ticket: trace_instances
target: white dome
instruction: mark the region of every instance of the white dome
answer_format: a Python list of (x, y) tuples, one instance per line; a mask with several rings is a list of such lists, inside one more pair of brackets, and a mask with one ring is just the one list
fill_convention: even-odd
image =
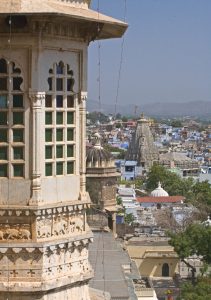
[(161, 187), (161, 183), (159, 181), (158, 187), (154, 190), (152, 191), (150, 195), (153, 197), (167, 197), (170, 195)]

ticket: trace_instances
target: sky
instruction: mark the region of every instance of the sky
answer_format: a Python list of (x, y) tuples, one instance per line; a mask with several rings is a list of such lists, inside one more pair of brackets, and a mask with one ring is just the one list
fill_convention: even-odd
[[(119, 19), (123, 21), (125, 10), (125, 1), (127, 2), (126, 21), (129, 26), (124, 38), (124, 48), (118, 97), (117, 99), (118, 105), (150, 103), (203, 101), (211, 101), (211, 0), (103, 0), (99, 0), (100, 6), (100, 12)], [(110, 103), (115, 103), (118, 86), (118, 74), (120, 67), (120, 63), (122, 39), (112, 39), (100, 42), (101, 48), (101, 83), (100, 100), (102, 104)], [(98, 69), (98, 42), (90, 43), (89, 52), (88, 91), (90, 100), (98, 101), (99, 96), (98, 81), (99, 74)], [(98, 4), (98, 0), (92, 0), (92, 9), (97, 10)]]

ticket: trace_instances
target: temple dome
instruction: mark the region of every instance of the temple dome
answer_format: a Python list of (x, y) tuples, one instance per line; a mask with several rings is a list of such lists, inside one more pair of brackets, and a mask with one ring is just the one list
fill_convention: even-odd
[(158, 187), (154, 190), (152, 191), (150, 195), (153, 197), (167, 197), (170, 195), (161, 187), (161, 183), (159, 181)]
[(91, 148), (87, 150), (86, 163), (87, 168), (96, 168), (96, 167), (100, 168), (109, 167), (113, 167), (113, 162), (112, 155), (106, 150), (101, 146), (100, 139), (101, 138), (99, 134), (97, 133), (95, 133), (94, 137), (95, 139), (94, 146)]

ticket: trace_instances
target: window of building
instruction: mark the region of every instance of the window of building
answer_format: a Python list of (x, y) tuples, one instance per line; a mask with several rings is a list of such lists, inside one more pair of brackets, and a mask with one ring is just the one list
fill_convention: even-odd
[(49, 71), (49, 77), (48, 79), (49, 89), (46, 94), (45, 109), (45, 176), (60, 176), (75, 174), (75, 159), (76, 161), (75, 149), (75, 95), (73, 90), (75, 81), (73, 72), (68, 65), (66, 65), (62, 62), (57, 63)]
[(24, 141), (25, 129), (25, 125), (24, 92), (22, 91), (21, 86), (23, 79), (21, 75), (21, 70), (15, 66), (15, 63), (8, 63), (3, 57), (0, 61), (0, 177), (7, 177), (11, 178), (16, 177), (25, 177), (25, 145)]

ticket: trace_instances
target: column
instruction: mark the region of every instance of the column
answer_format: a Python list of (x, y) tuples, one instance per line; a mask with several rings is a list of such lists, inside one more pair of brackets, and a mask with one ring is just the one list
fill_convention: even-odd
[(80, 184), (81, 200), (87, 197), (86, 188), (86, 108), (87, 92), (85, 92), (81, 91), (80, 96), (80, 100), (79, 98), (80, 104), (79, 110), (80, 114)]
[(42, 129), (41, 127), (40, 118), (41, 110), (43, 101), (45, 101), (45, 93), (43, 92), (37, 92), (33, 91), (29, 93), (29, 97), (31, 100), (32, 122), (32, 193), (30, 201), (30, 204), (33, 205), (39, 204), (42, 200), (41, 191), (41, 182), (40, 161), (40, 150), (41, 148), (40, 133)]

